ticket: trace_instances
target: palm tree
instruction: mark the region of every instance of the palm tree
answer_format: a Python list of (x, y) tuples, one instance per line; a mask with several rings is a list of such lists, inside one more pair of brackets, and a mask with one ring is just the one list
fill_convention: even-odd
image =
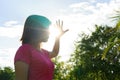
[[(108, 33), (108, 35), (110, 31), (113, 31), (117, 33), (109, 39), (109, 43), (104, 51), (101, 59), (103, 59), (101, 60), (105, 59), (105, 57), (109, 50), (115, 45), (120, 43), (120, 37), (119, 39), (120, 31), (120, 11), (116, 11), (116, 12), (115, 16), (114, 16), (110, 18), (114, 20), (113, 21), (117, 22), (114, 24), (116, 24), (114, 28), (109, 31)], [(118, 46), (118, 50), (120, 50), (120, 46)]]

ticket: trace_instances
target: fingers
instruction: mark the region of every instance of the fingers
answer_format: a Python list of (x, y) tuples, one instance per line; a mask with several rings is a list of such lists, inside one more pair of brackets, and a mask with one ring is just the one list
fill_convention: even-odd
[(56, 25), (59, 26), (60, 26), (60, 20), (58, 20), (57, 22), (56, 20)]
[(60, 27), (64, 26), (63, 25), (63, 21), (58, 20), (57, 22), (56, 20), (56, 25)]
[(63, 31), (62, 35), (66, 33), (66, 32), (70, 30), (68, 29), (64, 31)]
[(56, 26), (57, 28), (60, 32), (59, 38), (60, 37), (65, 33), (70, 30), (67, 30), (69, 29), (63, 30), (63, 21), (59, 20), (56, 21)]

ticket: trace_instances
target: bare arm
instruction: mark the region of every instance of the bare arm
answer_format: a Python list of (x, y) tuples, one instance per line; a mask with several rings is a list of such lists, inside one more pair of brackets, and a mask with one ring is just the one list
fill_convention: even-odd
[(60, 33), (57, 37), (56, 35), (55, 43), (53, 47), (52, 53), (51, 51), (50, 53), (50, 58), (56, 57), (58, 54), (59, 53), (60, 41), (61, 36), (68, 31), (68, 29), (64, 31), (63, 28), (63, 21), (58, 20), (57, 22), (56, 20), (56, 24), (57, 28), (60, 32)]
[(17, 61), (15, 64), (15, 80), (28, 80), (28, 66), (29, 68), (28, 64), (25, 63), (21, 61)]
[(58, 38), (56, 38), (54, 46), (52, 52), (50, 52), (50, 58), (53, 58), (57, 56), (59, 52), (60, 43), (60, 39)]

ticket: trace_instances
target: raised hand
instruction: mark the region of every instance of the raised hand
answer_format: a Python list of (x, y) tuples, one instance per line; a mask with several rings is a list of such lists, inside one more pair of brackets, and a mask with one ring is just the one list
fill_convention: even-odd
[(58, 20), (57, 22), (56, 20), (56, 26), (59, 31), (59, 35), (57, 37), (59, 38), (68, 31), (68, 29), (64, 30), (63, 29), (63, 21)]

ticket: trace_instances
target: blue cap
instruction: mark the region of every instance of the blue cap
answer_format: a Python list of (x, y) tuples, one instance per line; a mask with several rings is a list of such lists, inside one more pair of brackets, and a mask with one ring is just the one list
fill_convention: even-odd
[(42, 28), (49, 28), (49, 26), (51, 23), (51, 21), (47, 18), (43, 16), (39, 15), (30, 15), (26, 20), (25, 25), (26, 27), (30, 27), (33, 28), (31, 27)]

